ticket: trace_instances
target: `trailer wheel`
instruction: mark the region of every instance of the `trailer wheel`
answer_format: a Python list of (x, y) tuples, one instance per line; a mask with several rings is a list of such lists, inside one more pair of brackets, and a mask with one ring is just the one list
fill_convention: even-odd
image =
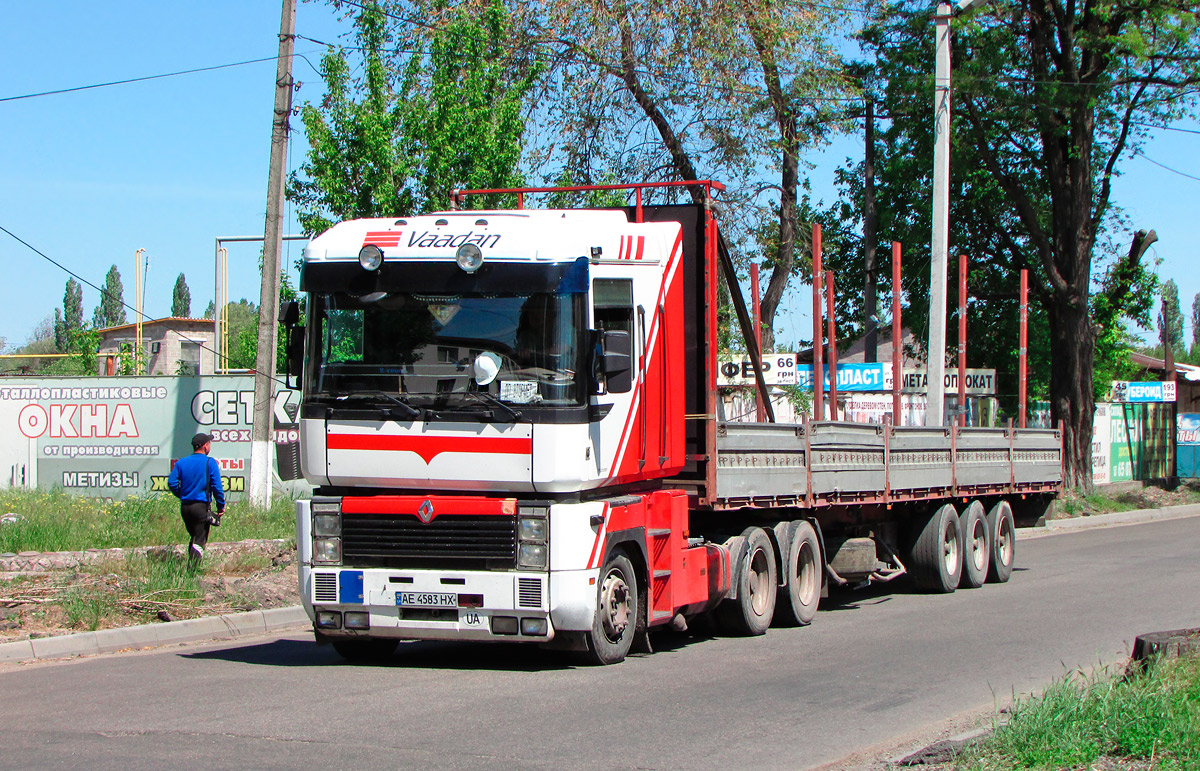
[(816, 532), (810, 522), (801, 520), (794, 523), (791, 534), (787, 563), (784, 570), (786, 585), (783, 592), (777, 596), (775, 618), (778, 623), (788, 626), (806, 626), (814, 619), (820, 600), (822, 571), (821, 554)]
[(737, 598), (723, 601), (717, 608), (718, 617), (723, 627), (737, 634), (751, 636), (764, 634), (770, 626), (775, 610), (778, 585), (778, 573), (774, 548), (768, 535), (761, 527), (750, 527), (742, 534), (746, 539), (746, 550), (742, 566), (738, 573)]
[(928, 520), (918, 535), (912, 550), (912, 575), (917, 586), (924, 590), (941, 593), (953, 592), (957, 588), (962, 570), (962, 537), (959, 520), (953, 504), (945, 504), (937, 509)]
[(999, 501), (987, 515), (987, 522), (991, 543), (990, 563), (987, 580), (994, 583), (1008, 582), (1015, 562), (1015, 524), (1010, 505), (1007, 501)]
[(399, 640), (382, 638), (350, 639), (332, 639), (332, 646), (337, 653), (348, 661), (357, 663), (380, 662), (390, 657), (395, 652)]
[(982, 503), (976, 500), (971, 502), (960, 516), (960, 527), (963, 538), (963, 569), (960, 586), (968, 588), (979, 588), (985, 583), (989, 571), (991, 548), (991, 536)]
[(593, 663), (603, 665), (614, 664), (624, 660), (630, 649), (635, 635), (639, 610), (637, 580), (632, 563), (624, 554), (616, 553), (609, 557), (600, 573), (596, 610), (591, 631), (587, 635), (589, 658)]

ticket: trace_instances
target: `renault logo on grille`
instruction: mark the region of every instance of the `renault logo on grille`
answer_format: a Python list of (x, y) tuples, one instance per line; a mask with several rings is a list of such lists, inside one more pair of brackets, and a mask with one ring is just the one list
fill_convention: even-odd
[(420, 506), (418, 509), (418, 517), (422, 523), (427, 524), (431, 521), (434, 515), (434, 507), (430, 499), (426, 499)]

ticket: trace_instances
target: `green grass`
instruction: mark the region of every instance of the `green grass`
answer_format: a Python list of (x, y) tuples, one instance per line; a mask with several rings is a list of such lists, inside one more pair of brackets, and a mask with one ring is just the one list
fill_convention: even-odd
[(995, 769), (1087, 769), (1103, 759), (1119, 768), (1152, 768), (1167, 771), (1200, 770), (1200, 658), (1192, 657), (1156, 663), (1143, 672), (1126, 677), (1112, 670), (1085, 677), (1077, 672), (1055, 683), (1040, 696), (1017, 701), (1011, 709), (1008, 722), (998, 727), (989, 738), (967, 750), (955, 765), (974, 771), (991, 771)]
[[(0, 524), (0, 553), (28, 551), (77, 551), (92, 548), (123, 548), (183, 543), (189, 540), (179, 513), (179, 501), (172, 496), (155, 494), (112, 502), (78, 496), (60, 490), (10, 489), (0, 491), (0, 514), (12, 512), (21, 517), (16, 523)], [(294, 536), (294, 500), (279, 496), (268, 509), (253, 507), (247, 502), (236, 502), (229, 505), (220, 527), (211, 529), (210, 541), (235, 541), (264, 538), (286, 538)]]

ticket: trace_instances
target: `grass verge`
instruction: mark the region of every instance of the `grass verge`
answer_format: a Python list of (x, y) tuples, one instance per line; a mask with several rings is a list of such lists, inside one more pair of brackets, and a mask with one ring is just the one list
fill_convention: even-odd
[(0, 580), (0, 641), (140, 624), (161, 620), (175, 620), (294, 604), (299, 600), (295, 593), (294, 552), (288, 544), (266, 551), (238, 552), (230, 554), (210, 554), (197, 570), (188, 567), (183, 553), (174, 549), (156, 549), (70, 570), (20, 574)]
[(989, 738), (966, 750), (955, 764), (955, 768), (983, 771), (1006, 769), (1154, 769), (1164, 771), (1200, 770), (1200, 657), (1187, 657), (1153, 663), (1146, 671), (1130, 674), (1110, 669), (1087, 677), (1077, 672), (1053, 684), (1040, 696), (1017, 701), (1010, 709), (1008, 722), (997, 727)]
[[(0, 491), (0, 515), (11, 513), (17, 515), (17, 520), (0, 524), (0, 553), (30, 551), (78, 551), (91, 548), (123, 548), (172, 544), (187, 541), (188, 537), (180, 516), (178, 500), (172, 496), (155, 494), (111, 502), (67, 493), (61, 489), (45, 490), (11, 489)], [(210, 541), (219, 541), (293, 537), (295, 531), (294, 500), (277, 497), (269, 508), (255, 507), (244, 501), (230, 503), (220, 527), (211, 529)]]

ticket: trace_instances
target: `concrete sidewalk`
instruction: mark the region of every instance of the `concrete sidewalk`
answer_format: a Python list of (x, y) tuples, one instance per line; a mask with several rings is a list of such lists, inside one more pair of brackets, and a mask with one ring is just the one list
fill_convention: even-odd
[(301, 605), (286, 607), (195, 619), (152, 624), (33, 639), (0, 644), (0, 663), (31, 661), (97, 654), (183, 643), (234, 639), (292, 629), (308, 628), (309, 621)]
[[(310, 622), (301, 605), (281, 608), (180, 621), (161, 623), (34, 639), (0, 644), (0, 663), (30, 661), (107, 653), (172, 644), (234, 639), (292, 629), (307, 629)], [(1101, 527), (1121, 526), (1200, 515), (1200, 503), (1180, 506), (1122, 512), (1048, 521), (1042, 526), (1018, 529), (1017, 536), (1020, 540)]]

